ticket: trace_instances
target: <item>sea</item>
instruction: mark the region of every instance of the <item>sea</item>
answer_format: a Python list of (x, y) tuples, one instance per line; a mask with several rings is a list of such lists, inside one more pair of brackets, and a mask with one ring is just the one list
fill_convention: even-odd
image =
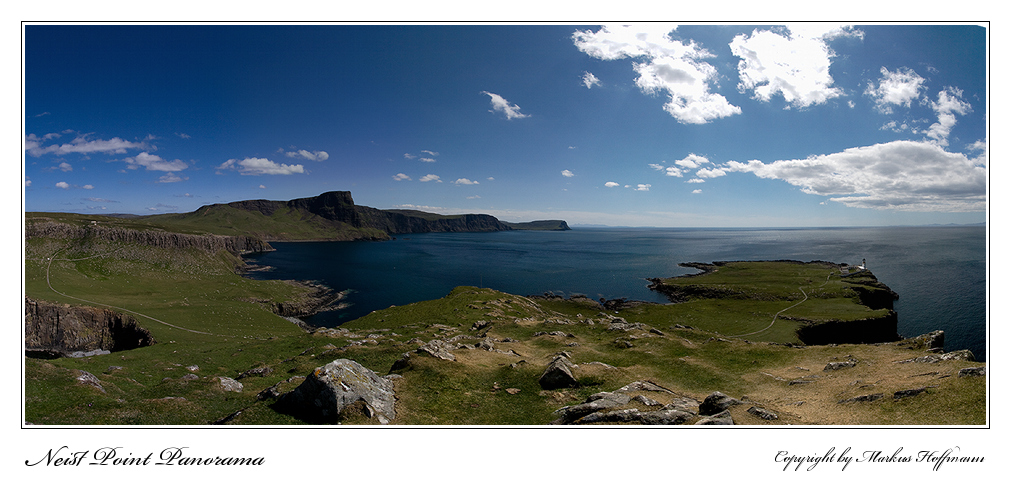
[(699, 272), (678, 263), (747, 260), (816, 260), (865, 265), (877, 278), (900, 296), (895, 303), (899, 334), (907, 338), (935, 330), (945, 331), (945, 351), (970, 349), (979, 361), (986, 360), (988, 304), (987, 232), (985, 226), (949, 226), (810, 228), (660, 228), (576, 227), (567, 231), (512, 231), (477, 233), (434, 233), (399, 235), (386, 242), (271, 242), (276, 251), (246, 256), (248, 261), (267, 270), (248, 273), (255, 279), (311, 280), (348, 293), (340, 310), (322, 312), (306, 319), (311, 325), (333, 327), (387, 307), (440, 298), (462, 285), (490, 288), (518, 295), (583, 295), (595, 299), (623, 298), (664, 303), (667, 298), (647, 288), (649, 278), (675, 276)]

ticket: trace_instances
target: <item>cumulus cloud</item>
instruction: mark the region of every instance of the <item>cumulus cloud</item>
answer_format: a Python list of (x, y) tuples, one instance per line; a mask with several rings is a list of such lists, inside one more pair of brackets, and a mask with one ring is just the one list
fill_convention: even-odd
[(61, 181), (61, 182), (56, 183), (55, 186), (62, 189), (66, 189), (70, 188), (70, 185), (66, 182)]
[(610, 188), (619, 186), (620, 184), (617, 183), (612, 181), (609, 181), (604, 184), (605, 186)]
[(237, 170), (242, 175), (287, 175), (304, 173), (304, 169), (302, 165), (295, 165), (279, 164), (268, 159), (264, 158), (246, 158), (241, 160), (235, 159), (230, 159), (215, 168), (219, 170)]
[(529, 117), (529, 115), (521, 113), (518, 105), (510, 103), (499, 95), (485, 91), (481, 94), (488, 95), (491, 99), (492, 110), (488, 112), (500, 112), (506, 116), (507, 120), (524, 118)]
[(83, 189), (90, 190), (94, 189), (94, 186), (90, 184), (85, 184), (87, 185), (82, 186)]
[(90, 140), (85, 136), (80, 136), (65, 144), (57, 145), (42, 146), (42, 143), (51, 137), (60, 137), (55, 133), (51, 133), (42, 138), (30, 133), (25, 138), (25, 150), (31, 155), (35, 157), (50, 153), (60, 155), (75, 153), (85, 154), (90, 153), (97, 153), (120, 154), (130, 149), (142, 149), (147, 147), (146, 142), (130, 142), (117, 137), (107, 140)]
[(184, 181), (189, 179), (189, 177), (175, 175), (174, 173), (169, 172), (159, 178), (158, 182), (163, 183), (171, 183)]
[(785, 29), (768, 30), (756, 29), (750, 35), (738, 34), (730, 44), (731, 52), (741, 59), (738, 64), (739, 80), (738, 89), (741, 93), (751, 90), (755, 99), (767, 102), (776, 94), (780, 94), (791, 107), (801, 108), (824, 103), (828, 100), (843, 95), (843, 90), (834, 86), (829, 70), (833, 53), (826, 43), (828, 39), (843, 36), (862, 37), (862, 32), (851, 29), (814, 23), (793, 25)]
[(403, 173), (399, 173), (393, 176), (393, 180), (399, 181), (408, 180), (408, 181), (412, 180), (409, 176)]
[(701, 194), (702, 192), (702, 190), (700, 189), (694, 189), (692, 192), (692, 194)]
[(651, 186), (651, 184), (638, 184), (636, 188), (633, 190), (640, 191), (649, 191)]
[(579, 50), (592, 57), (604, 60), (634, 59), (633, 67), (638, 75), (635, 84), (646, 94), (665, 93), (670, 97), (663, 108), (680, 122), (688, 124), (704, 124), (716, 119), (741, 113), (740, 108), (731, 104), (722, 95), (710, 92), (710, 85), (718, 80), (718, 72), (714, 66), (701, 60), (715, 56), (693, 42), (685, 43), (675, 40), (669, 35), (678, 25), (656, 23), (629, 25), (605, 25), (597, 31), (576, 31), (572, 36), (573, 42)]
[(454, 181), (453, 182), (454, 184), (461, 185), (476, 185), (480, 183), (477, 181), (473, 181), (469, 179), (465, 178), (461, 178)]
[(177, 159), (170, 161), (165, 160), (159, 156), (150, 154), (146, 152), (141, 152), (135, 157), (128, 157), (123, 160), (128, 164), (126, 168), (133, 169), (143, 167), (151, 171), (157, 171), (174, 172), (183, 170), (188, 168), (188, 164)]
[(64, 172), (68, 172), (73, 170), (73, 168), (69, 163), (63, 162), (58, 167), (58, 169)]
[(874, 100), (876, 109), (883, 114), (892, 114), (892, 105), (910, 107), (913, 100), (918, 99), (925, 79), (916, 74), (913, 70), (904, 67), (890, 73), (885, 66), (880, 71), (882, 75), (877, 84), (869, 83), (864, 93)]
[(768, 164), (755, 160), (745, 163), (730, 161), (718, 170), (729, 172), (748, 172), (762, 178), (783, 180), (810, 194), (841, 196), (829, 198), (850, 207), (918, 211), (964, 212), (984, 210), (986, 201), (986, 161), (984, 156), (971, 159), (962, 154), (949, 152), (930, 142), (895, 141), (865, 147), (851, 148), (838, 153), (814, 156), (802, 159), (776, 161)]
[(575, 174), (569, 170), (567, 169), (561, 172), (562, 175), (566, 177), (571, 177), (575, 176)]
[(675, 161), (675, 164), (682, 167), (694, 169), (706, 164), (710, 163), (708, 159), (703, 156), (699, 156), (691, 152), (688, 156), (683, 159)]
[(948, 146), (947, 139), (952, 127), (956, 124), (956, 119), (955, 114), (964, 115), (968, 113), (972, 110), (970, 105), (962, 100), (962, 90), (949, 87), (939, 93), (937, 102), (930, 103), (932, 108), (938, 116), (938, 122), (930, 126), (926, 133), (928, 138), (934, 139), (936, 143), (942, 146)]
[(600, 80), (593, 74), (588, 72), (584, 72), (582, 79), (582, 83), (586, 86), (587, 90), (591, 88), (595, 85), (600, 86), (601, 84)]
[(694, 178), (686, 181), (686, 183), (704, 183), (705, 181), (704, 179), (700, 178)]
[(285, 155), (292, 158), (299, 158), (311, 161), (324, 161), (329, 158), (329, 154), (324, 151), (310, 151), (302, 149), (303, 150), (292, 151), (286, 152)]
[(439, 176), (434, 174), (427, 174), (419, 179), (419, 181), (424, 182), (432, 182), (430, 181), (438, 182), (442, 182)]

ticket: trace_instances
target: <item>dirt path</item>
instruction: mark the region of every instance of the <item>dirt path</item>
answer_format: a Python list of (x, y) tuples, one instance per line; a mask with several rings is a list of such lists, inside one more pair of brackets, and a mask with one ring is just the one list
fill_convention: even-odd
[[(803, 303), (809, 299), (807, 293), (800, 287), (797, 288), (804, 294), (804, 299), (775, 313), (771, 323), (766, 327), (760, 330), (744, 334), (735, 335), (731, 335), (727, 337), (743, 337), (758, 334), (767, 331), (774, 325), (780, 314)], [(834, 273), (830, 273), (823, 284), (818, 286), (818, 288), (825, 286), (828, 282)]]

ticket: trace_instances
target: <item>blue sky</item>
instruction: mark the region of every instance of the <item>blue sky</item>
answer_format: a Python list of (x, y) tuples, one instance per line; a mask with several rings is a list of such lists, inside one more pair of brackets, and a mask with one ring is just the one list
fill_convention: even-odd
[(144, 214), (193, 211), (203, 204), (251, 199), (285, 200), (350, 189), (357, 204), (381, 208), (411, 208), (441, 213), (484, 212), (506, 220), (563, 219), (572, 224), (655, 226), (822, 226), (975, 223), (986, 221), (987, 157), (987, 30), (973, 25), (675, 25), (647, 23), (628, 25), (275, 26), (263, 25), (26, 25), (24, 29), (24, 198), (26, 211)]

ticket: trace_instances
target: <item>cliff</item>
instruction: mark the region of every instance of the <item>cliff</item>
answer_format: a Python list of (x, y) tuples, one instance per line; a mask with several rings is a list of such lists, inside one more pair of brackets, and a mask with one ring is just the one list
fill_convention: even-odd
[(154, 344), (155, 340), (149, 331), (138, 326), (134, 318), (110, 310), (86, 306), (74, 306), (52, 303), (25, 297), (25, 351), (31, 355), (45, 357), (65, 356), (75, 352), (82, 352), (98, 350), (113, 351), (125, 350)]
[(134, 229), (100, 224), (75, 225), (47, 219), (35, 219), (25, 222), (25, 239), (40, 237), (45, 238), (78, 240), (95, 239), (108, 241), (121, 242), (175, 249), (182, 248), (194, 248), (212, 253), (224, 250), (236, 254), (242, 253), (270, 251), (274, 249), (263, 240), (249, 236), (197, 235), (155, 230)]

